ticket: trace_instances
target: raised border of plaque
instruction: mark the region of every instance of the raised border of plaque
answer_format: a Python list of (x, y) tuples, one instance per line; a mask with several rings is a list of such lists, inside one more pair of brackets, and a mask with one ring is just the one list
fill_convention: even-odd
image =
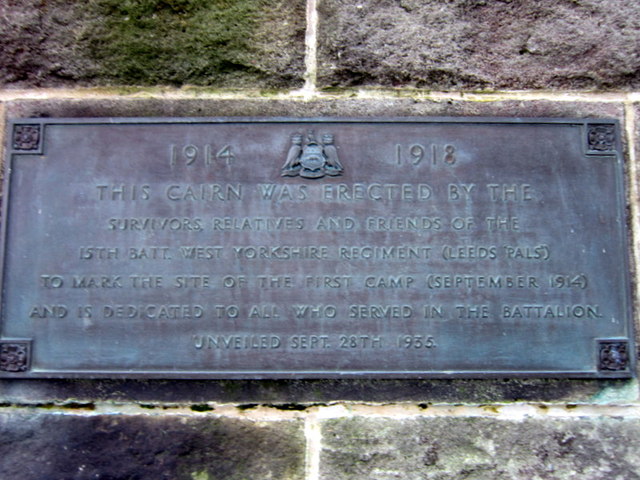
[(2, 214), (2, 315), (0, 329), (0, 378), (368, 378), (535, 377), (619, 378), (635, 376), (635, 366), (620, 125), (616, 119), (496, 118), (408, 118), (174, 118), (12, 119), (7, 126)]

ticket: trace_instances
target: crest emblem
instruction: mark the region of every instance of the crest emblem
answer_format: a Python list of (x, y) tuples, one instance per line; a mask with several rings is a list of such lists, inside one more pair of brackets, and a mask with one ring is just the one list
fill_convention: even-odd
[(291, 145), (288, 152), (287, 158), (282, 168), (282, 176), (298, 176), (312, 179), (321, 178), (326, 175), (333, 176), (338, 176), (342, 174), (343, 168), (338, 158), (337, 150), (334, 144), (334, 138), (333, 134), (323, 134), (321, 143), (316, 140), (314, 132), (310, 130), (304, 143), (302, 134), (296, 133), (291, 136)]

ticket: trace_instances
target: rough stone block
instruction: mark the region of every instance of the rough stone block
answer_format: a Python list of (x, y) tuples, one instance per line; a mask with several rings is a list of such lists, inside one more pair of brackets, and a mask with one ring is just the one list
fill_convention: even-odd
[(304, 439), (300, 423), (292, 421), (266, 422), (260, 423), (208, 416), (196, 417), (169, 415), (162, 416), (124, 415), (55, 415), (46, 413), (0, 412), (0, 478), (25, 480), (110, 479), (224, 480), (267, 479), (292, 480), (304, 478)]
[(304, 65), (305, 0), (242, 0), (231, 2), (224, 0), (155, 0), (123, 2), (119, 0), (52, 0), (45, 2), (37, 0), (8, 0), (0, 4), (0, 85), (24, 87), (33, 86), (90, 85), (181, 85), (186, 84), (216, 86), (288, 87), (301, 85)]
[(526, 419), (521, 421), (468, 417), (464, 418), (433, 418), (397, 419), (365, 418), (337, 419), (325, 421), (322, 430), (324, 446), (321, 455), (321, 480), (334, 480), (366, 479), (373, 480), (437, 480), (467, 478), (477, 480), (563, 479), (616, 480), (640, 479), (640, 458), (637, 454), (640, 444), (640, 421), (633, 419), (624, 420), (617, 418)]
[(318, 4), (320, 10), (318, 82), (320, 86), (382, 85), (387, 86), (412, 86), (435, 89), (612, 89), (637, 88), (640, 84), (640, 4), (624, 0), (546, 0), (536, 1), (480, 0), (423, 1), (415, 0), (324, 0)]

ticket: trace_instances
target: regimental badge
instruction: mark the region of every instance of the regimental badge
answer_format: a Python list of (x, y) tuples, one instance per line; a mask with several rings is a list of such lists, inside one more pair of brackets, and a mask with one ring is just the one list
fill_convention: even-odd
[(313, 130), (309, 130), (306, 141), (307, 142), (303, 142), (303, 134), (296, 133), (291, 136), (291, 145), (285, 162), (282, 168), (282, 176), (298, 176), (313, 179), (321, 178), (326, 175), (333, 176), (338, 176), (342, 174), (343, 168), (338, 158), (337, 150), (334, 144), (334, 138), (333, 134), (326, 134), (322, 135), (322, 141), (318, 142), (315, 137)]

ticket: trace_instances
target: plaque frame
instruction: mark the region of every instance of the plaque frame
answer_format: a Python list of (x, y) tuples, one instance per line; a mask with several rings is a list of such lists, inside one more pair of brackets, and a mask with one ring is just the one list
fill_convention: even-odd
[[(556, 371), (520, 369), (516, 371), (502, 369), (490, 370), (384, 370), (380, 369), (362, 370), (286, 370), (235, 369), (215, 370), (115, 370), (105, 369), (79, 370), (33, 369), (33, 352), (39, 342), (36, 336), (3, 335), (0, 339), (0, 364), (11, 365), (7, 368), (0, 366), (0, 378), (174, 378), (209, 379), (346, 378), (457, 378), (542, 377), (567, 378), (627, 378), (635, 376), (636, 366), (630, 281), (629, 250), (624, 211), (615, 212), (623, 220), (617, 235), (620, 242), (616, 247), (622, 254), (620, 258), (620, 282), (624, 290), (621, 310), (627, 314), (624, 321), (625, 336), (593, 336), (593, 369), (565, 369)], [(625, 182), (623, 168), (622, 132), (617, 119), (597, 118), (568, 119), (564, 118), (456, 117), (338, 118), (265, 118), (257, 117), (179, 118), (159, 117), (155, 118), (43, 118), (11, 119), (7, 124), (6, 146), (5, 150), (6, 172), (3, 188), (2, 221), (0, 245), (0, 267), (3, 273), (0, 283), (2, 294), (2, 320), (4, 324), (5, 288), (5, 258), (8, 250), (9, 216), (11, 205), (13, 162), (17, 155), (38, 155), (45, 159), (47, 153), (45, 143), (47, 128), (51, 126), (78, 125), (180, 125), (289, 125), (370, 124), (383, 129), (386, 124), (463, 125), (523, 125), (569, 125), (581, 127), (582, 156), (614, 161), (617, 165), (615, 192), (617, 205), (622, 208), (626, 205)]]

